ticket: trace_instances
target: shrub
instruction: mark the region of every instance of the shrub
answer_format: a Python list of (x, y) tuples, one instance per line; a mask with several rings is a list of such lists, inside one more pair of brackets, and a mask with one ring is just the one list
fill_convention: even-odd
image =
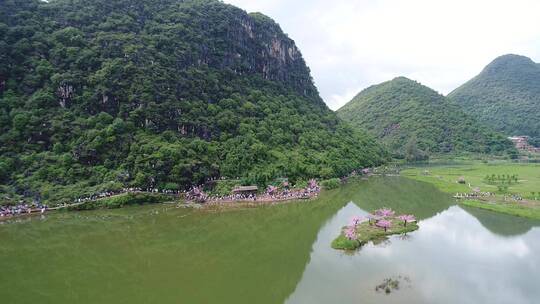
[(78, 206), (70, 207), (69, 210), (92, 210), (101, 208), (110, 209), (114, 209), (129, 205), (135, 205), (152, 204), (164, 202), (168, 199), (167, 196), (159, 194), (132, 193), (125, 194), (88, 202)]
[(236, 180), (217, 180), (214, 185), (213, 188), (208, 190), (207, 192), (209, 195), (222, 196), (229, 195), (236, 186), (240, 185), (240, 181)]
[(502, 193), (507, 193), (508, 191), (509, 186), (508, 188), (508, 186), (503, 184), (504, 185), (498, 185), (497, 187), (499, 192)]
[(340, 185), (340, 180), (337, 178), (333, 178), (331, 179), (323, 180), (321, 183), (321, 184), (323, 188), (328, 190), (338, 188)]

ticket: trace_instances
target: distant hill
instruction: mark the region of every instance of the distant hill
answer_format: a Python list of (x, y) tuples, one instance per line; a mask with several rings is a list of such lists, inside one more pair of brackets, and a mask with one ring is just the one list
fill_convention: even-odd
[(183, 189), (219, 177), (241, 178), (244, 183), (263, 185), (277, 177), (287, 177), (293, 182), (315, 177), (321, 178), (338, 177), (360, 167), (377, 165), (385, 161), (387, 155), (371, 136), (354, 130), (342, 121), (322, 101), (299, 49), (272, 19), (259, 13), (249, 14), (240, 9), (217, 0), (58, 0), (45, 2), (36, 0), (6, 0), (1, 3), (0, 19), (0, 199), (13, 201), (20, 197), (55, 201), (72, 199), (81, 195), (130, 186), (166, 189)]
[(482, 125), (446, 98), (435, 91), (412, 80), (403, 77), (399, 77), (387, 82), (367, 88), (356, 96), (347, 104), (337, 111), (339, 116), (354, 126), (366, 130), (381, 140), (397, 156), (405, 156), (408, 150), (416, 148), (428, 154), (469, 152), (476, 153), (504, 153), (513, 150), (511, 143), (503, 136)]
[(481, 73), (449, 94), (449, 98), (463, 106), (465, 110), (487, 124), (509, 136), (516, 135), (526, 135), (537, 139), (540, 138), (540, 64), (534, 62), (527, 57), (515, 55), (506, 55), (497, 58), (483, 69)]

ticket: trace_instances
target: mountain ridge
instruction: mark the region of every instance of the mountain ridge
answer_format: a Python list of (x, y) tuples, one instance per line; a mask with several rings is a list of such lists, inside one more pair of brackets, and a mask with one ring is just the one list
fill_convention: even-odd
[(405, 77), (397, 77), (392, 80), (369, 87), (361, 92), (347, 104), (338, 110), (338, 116), (358, 128), (365, 129), (371, 134), (382, 141), (397, 156), (404, 158), (408, 145), (416, 146), (421, 151), (429, 154), (452, 153), (501, 153), (512, 150), (510, 142), (501, 135), (492, 132), (461, 111), (459, 107), (442, 95), (416, 81), (411, 80)]
[(450, 93), (448, 97), (476, 116), (484, 123), (509, 136), (518, 135), (526, 135), (536, 138), (540, 138), (540, 122), (536, 117), (540, 110), (540, 64), (525, 56), (509, 54), (498, 57), (485, 67), (479, 74)]

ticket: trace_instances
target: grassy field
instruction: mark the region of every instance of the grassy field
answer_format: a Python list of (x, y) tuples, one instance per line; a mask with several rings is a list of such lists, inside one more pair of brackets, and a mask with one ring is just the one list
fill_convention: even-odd
[[(498, 192), (497, 186), (486, 182), (485, 177), (492, 174), (499, 175), (518, 175), (518, 183), (511, 184), (508, 189), (508, 193), (519, 194), (525, 198), (534, 199), (532, 192), (536, 193), (540, 192), (540, 164), (495, 163), (491, 164), (477, 163), (472, 164), (462, 165), (440, 166), (411, 168), (402, 171), (401, 175), (422, 181), (428, 182), (435, 185), (444, 192), (453, 193), (462, 192), (471, 192), (469, 185), (473, 188), (478, 187), (484, 192)], [(460, 177), (464, 177), (466, 183), (462, 184), (456, 183)]]
[[(481, 201), (462, 201), (463, 204), (471, 206), (514, 215), (540, 219), (540, 168), (540, 164), (524, 164), (505, 162), (487, 163), (473, 162), (468, 164), (448, 165), (440, 165), (410, 168), (402, 171), (401, 175), (413, 179), (430, 183), (438, 187), (441, 191), (453, 194), (458, 193), (471, 193), (473, 188), (478, 188), (483, 192), (489, 192), (496, 193), (496, 197), (490, 197)], [(518, 175), (518, 181), (507, 185), (508, 189), (502, 190), (498, 188), (498, 184), (489, 183), (485, 177), (489, 175)], [(508, 197), (511, 195), (517, 195), (522, 197), (526, 200), (522, 202), (511, 201)], [(457, 182), (461, 178), (465, 179), (465, 184), (461, 184)]]

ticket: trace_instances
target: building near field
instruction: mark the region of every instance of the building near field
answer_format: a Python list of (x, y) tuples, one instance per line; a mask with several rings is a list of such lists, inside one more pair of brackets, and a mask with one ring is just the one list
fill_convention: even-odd
[(529, 137), (527, 136), (515, 136), (507, 138), (512, 141), (517, 149), (521, 151), (537, 153), (540, 153), (540, 148), (535, 147), (529, 144)]

